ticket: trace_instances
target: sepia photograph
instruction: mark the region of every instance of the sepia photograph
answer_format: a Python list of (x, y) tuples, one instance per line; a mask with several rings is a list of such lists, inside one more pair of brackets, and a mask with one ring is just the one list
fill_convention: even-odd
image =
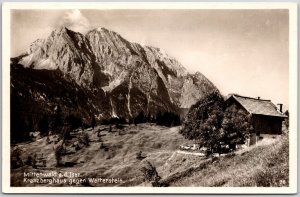
[(74, 4), (62, 3), (32, 4), (11, 3), (3, 4), (3, 57), (2, 70), (3, 97), (2, 140), (3, 166), (2, 189), (6, 193), (205, 193), (297, 193), (297, 4), (289, 3), (242, 4), (216, 3), (114, 3)]

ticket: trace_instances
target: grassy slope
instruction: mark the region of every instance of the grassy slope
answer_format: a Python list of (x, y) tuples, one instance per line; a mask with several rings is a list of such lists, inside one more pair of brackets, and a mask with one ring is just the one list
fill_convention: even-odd
[[(57, 145), (53, 143), (49, 144), (46, 143), (46, 138), (27, 144), (19, 144), (19, 146), (23, 151), (21, 158), (24, 162), (30, 153), (32, 156), (34, 153), (43, 154), (47, 161), (47, 167), (44, 169), (33, 169), (27, 166), (12, 170), (12, 185), (32, 186), (23, 183), (23, 172), (34, 171), (42, 172), (45, 171), (56, 170), (62, 172), (70, 171), (73, 172), (81, 172), (81, 177), (120, 178), (126, 182), (121, 185), (125, 186), (132, 185), (138, 185), (143, 182), (143, 178), (139, 169), (143, 164), (147, 160), (154, 164), (158, 169), (159, 173), (162, 169), (167, 159), (169, 159), (181, 144), (187, 142), (178, 132), (179, 127), (170, 128), (158, 126), (152, 126), (149, 124), (142, 124), (137, 126), (132, 125), (124, 128), (120, 136), (118, 132), (108, 133), (108, 126), (103, 126), (97, 127), (93, 130), (89, 129), (85, 131), (88, 132), (91, 141), (90, 146), (85, 147), (73, 154), (63, 156), (63, 161), (79, 163), (73, 167), (65, 168), (59, 168), (55, 167), (55, 159), (53, 147)], [(107, 152), (103, 149), (100, 149), (101, 142), (97, 141), (97, 135), (95, 132), (98, 128), (102, 129), (106, 128), (106, 130), (102, 132), (102, 141), (109, 148)], [(137, 160), (135, 154), (141, 150), (146, 157), (144, 160)], [(74, 137), (72, 141), (77, 140)]]
[(288, 145), (288, 140), (286, 136), (284, 136), (274, 141), (275, 143), (252, 147), (247, 151), (243, 151), (239, 153), (227, 155), (218, 159), (210, 160), (203, 163), (196, 169), (184, 177), (170, 182), (170, 186), (195, 186), (214, 187), (227, 186), (232, 187), (241, 186), (239, 187), (248, 186), (246, 187), (255, 186), (264, 186), (262, 187), (270, 186), (274, 187), (283, 186), (288, 186), (289, 179), (288, 176), (289, 170), (288, 166), (289, 164), (288, 160), (289, 156)]
[[(184, 143), (191, 143), (178, 134), (179, 127), (169, 128), (147, 124), (143, 124), (136, 126), (132, 125), (125, 128), (119, 136), (118, 132), (110, 133), (107, 132), (108, 126), (102, 126), (86, 130), (91, 141), (89, 146), (83, 148), (75, 153), (63, 156), (63, 161), (76, 162), (76, 166), (65, 168), (59, 168), (55, 167), (55, 158), (53, 149), (54, 143), (46, 144), (46, 138), (27, 144), (20, 144), (19, 146), (23, 151), (21, 158), (25, 161), (28, 155), (36, 153), (43, 154), (47, 161), (47, 168), (32, 169), (32, 167), (26, 166), (12, 170), (11, 184), (17, 186), (34, 186), (31, 184), (25, 184), (22, 182), (23, 178), (23, 172), (35, 171), (36, 172), (48, 172), (52, 170), (62, 172), (80, 172), (82, 177), (107, 178), (120, 178), (126, 182), (116, 185), (123, 186), (149, 186), (149, 183), (144, 182), (140, 169), (146, 160), (150, 161), (156, 168), (163, 181), (171, 186), (246, 186), (263, 185), (272, 182), (271, 186), (277, 186), (280, 180), (285, 180), (287, 185), (288, 183), (286, 175), (288, 171), (288, 147), (287, 140), (279, 140), (273, 144), (254, 147), (250, 150), (239, 154), (217, 158), (211, 158), (207, 159), (193, 155), (181, 154), (177, 152), (179, 146)], [(100, 149), (101, 142), (97, 141), (97, 135), (95, 132), (98, 128), (102, 129), (107, 128), (103, 133), (102, 140), (109, 150)], [(146, 157), (144, 160), (136, 160), (136, 153), (141, 150)], [(109, 184), (91, 184), (94, 186), (117, 186)], [(72, 142), (78, 140), (73, 137)], [(267, 177), (272, 180), (266, 180)]]

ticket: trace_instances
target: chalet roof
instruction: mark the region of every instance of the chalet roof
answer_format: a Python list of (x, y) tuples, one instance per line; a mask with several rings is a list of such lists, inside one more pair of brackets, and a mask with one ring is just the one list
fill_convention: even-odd
[(275, 116), (284, 118), (288, 117), (286, 116), (277, 110), (276, 106), (270, 101), (272, 100), (267, 100), (259, 99), (237, 95), (233, 94), (235, 95), (231, 95), (227, 100), (231, 98), (232, 97), (244, 107), (250, 114), (254, 114), (271, 116)]

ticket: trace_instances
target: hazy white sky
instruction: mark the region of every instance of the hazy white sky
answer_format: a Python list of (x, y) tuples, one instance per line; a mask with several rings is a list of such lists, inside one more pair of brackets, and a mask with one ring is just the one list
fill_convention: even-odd
[(236, 93), (246, 96), (270, 99), (276, 104), (280, 102), (287, 106), (288, 102), (289, 60), (288, 42), (289, 26), (288, 10), (13, 10), (11, 17), (11, 32), (12, 56), (16, 56), (25, 51), (31, 42), (39, 38), (46, 38), (52, 30), (62, 25), (66, 26), (73, 30), (84, 33), (88, 30), (98, 27), (104, 27), (115, 31), (129, 41), (161, 48), (180, 62), (191, 72), (200, 71), (216, 85), (224, 95), (231, 93)]

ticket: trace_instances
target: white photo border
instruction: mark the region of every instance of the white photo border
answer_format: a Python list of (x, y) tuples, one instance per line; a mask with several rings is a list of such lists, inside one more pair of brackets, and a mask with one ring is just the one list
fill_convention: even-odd
[[(4, 2), (2, 6), (2, 192), (7, 193), (37, 193), (41, 194), (52, 193), (58, 194), (81, 193), (106, 194), (290, 194), (297, 193), (297, 130), (297, 111), (298, 107), (297, 104), (298, 86), (297, 82), (298, 50), (298, 40), (297, 3), (262, 3), (255, 2), (251, 3), (197, 2), (100, 2), (88, 2), (84, 3), (74, 2), (68, 2), (62, 3), (54, 2), (48, 3)], [(101, 10), (106, 9), (243, 9), (247, 10), (252, 9), (289, 9), (289, 91), (290, 121), (289, 144), (289, 187), (195, 187), (166, 187), (162, 188), (150, 187), (59, 187), (11, 187), (10, 184), (10, 66), (10, 34), (10, 12), (14, 9), (97, 9)]]

